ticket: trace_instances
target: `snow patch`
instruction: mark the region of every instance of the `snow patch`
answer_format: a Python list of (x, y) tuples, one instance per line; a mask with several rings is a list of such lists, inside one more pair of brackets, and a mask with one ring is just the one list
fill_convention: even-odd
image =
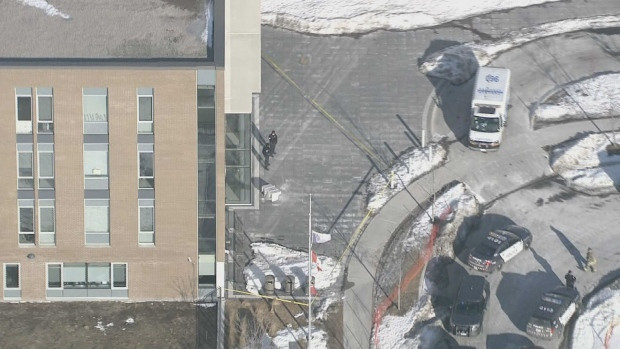
[(34, 7), (42, 10), (49, 16), (58, 16), (64, 19), (70, 19), (70, 16), (60, 11), (50, 4), (45, 0), (20, 0), (24, 5)]
[(411, 149), (399, 157), (386, 171), (373, 175), (369, 180), (367, 186), (368, 204), (367, 209), (377, 211), (382, 207), (394, 196), (415, 180), (432, 169), (441, 166), (445, 161), (448, 153), (442, 144), (433, 143), (424, 148), (415, 148)]
[(378, 30), (409, 30), (422, 27), (433, 26), (455, 20), (499, 10), (557, 1), (559, 0), (503, 0), (469, 1), (440, 0), (436, 1), (420, 0), (358, 0), (354, 1), (346, 0), (261, 0), (262, 23), (299, 32), (327, 35), (362, 33)]
[[(595, 349), (620, 348), (620, 290), (607, 287), (600, 291), (589, 301), (581, 315), (577, 319), (574, 326), (571, 343), (571, 348), (579, 349), (584, 348)], [(608, 340), (607, 346), (604, 342)]]
[(609, 117), (615, 116), (620, 114), (620, 74), (616, 73), (614, 74), (605, 74), (574, 83), (562, 88), (558, 91), (550, 96), (546, 101), (538, 105), (534, 112), (535, 121), (550, 122), (564, 121), (568, 119), (582, 119), (586, 117), (594, 118)]
[(566, 33), (588, 29), (594, 29), (611, 28), (620, 26), (620, 15), (612, 16), (599, 16), (586, 18), (570, 19), (543, 24), (533, 27), (525, 28), (505, 34), (493, 43), (483, 44), (471, 42), (449, 47), (434, 53), (425, 59), (418, 69), (427, 75), (447, 80), (454, 84), (460, 84), (470, 79), (476, 72), (478, 67), (490, 64), (499, 54), (538, 39)]
[[(598, 133), (584, 136), (577, 139), (565, 142), (553, 148), (550, 155), (550, 166), (552, 170), (565, 179), (567, 185), (576, 190), (593, 195), (599, 195), (613, 193), (617, 193), (620, 186), (620, 155), (609, 155), (606, 149), (613, 137), (612, 133)], [(616, 139), (620, 140), (620, 133), (616, 133)]]
[[(296, 344), (299, 342), (306, 342), (308, 327), (303, 327), (295, 329), (288, 327), (279, 331), (278, 331), (272, 339), (272, 344), (277, 348), (289, 348), (290, 343)], [(322, 348), (327, 348), (327, 334), (324, 330), (315, 329), (313, 326), (311, 343), (313, 348), (321, 349)]]

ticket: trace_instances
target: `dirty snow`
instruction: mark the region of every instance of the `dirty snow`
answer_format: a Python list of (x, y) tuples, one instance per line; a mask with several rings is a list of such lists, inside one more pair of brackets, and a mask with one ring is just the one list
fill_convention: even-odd
[[(288, 327), (279, 331), (278, 331), (272, 339), (273, 345), (277, 348), (289, 348), (291, 343), (306, 342), (308, 327), (303, 327), (295, 329)], [(324, 330), (315, 329), (313, 325), (311, 345), (313, 349), (318, 349), (327, 348), (327, 334)]]
[(409, 184), (432, 169), (440, 166), (446, 161), (447, 153), (445, 148), (442, 144), (433, 143), (424, 148), (414, 148), (399, 156), (393, 165), (384, 172), (373, 175), (368, 182), (367, 187), (368, 202), (367, 209), (377, 211), (387, 203), (389, 199), (400, 192)]
[[(244, 274), (246, 281), (246, 288), (248, 292), (258, 295), (264, 284), (266, 275), (274, 275), (276, 280), (275, 287), (280, 290), (287, 275), (294, 275), (296, 279), (295, 283), (298, 287), (306, 285), (307, 281), (308, 265), (308, 253), (290, 249), (280, 245), (269, 243), (252, 243), (251, 247), (254, 253), (253, 259), (244, 269)], [(315, 267), (311, 274), (315, 279), (315, 288), (318, 290), (326, 289), (333, 285), (336, 281), (341, 272), (341, 266), (333, 259), (326, 256), (316, 255), (322, 271), (318, 271)]]
[[(565, 142), (553, 148), (550, 154), (550, 167), (564, 179), (569, 187), (588, 194), (597, 195), (617, 193), (620, 186), (620, 155), (608, 155), (606, 149), (613, 137), (613, 133), (597, 134), (584, 135), (577, 139)], [(620, 133), (615, 133), (616, 139), (620, 142)]]
[[(577, 349), (595, 349), (620, 348), (620, 289), (607, 287), (600, 291), (589, 301), (581, 315), (577, 318), (572, 335), (571, 347)], [(608, 342), (606, 347), (605, 343), (606, 339)]]
[(599, 16), (586, 18), (570, 19), (542, 24), (537, 26), (522, 29), (505, 34), (493, 42), (487, 44), (470, 42), (446, 48), (432, 54), (424, 60), (419, 69), (423, 74), (447, 80), (454, 84), (460, 84), (470, 79), (476, 72), (478, 67), (490, 64), (499, 54), (538, 39), (571, 32), (588, 29), (614, 28), (620, 26), (620, 16), (615, 15), (611, 16)]
[(421, 0), (358, 0), (354, 1), (348, 0), (261, 0), (262, 23), (299, 32), (327, 35), (362, 33), (378, 30), (409, 30), (422, 27), (434, 26), (440, 24), (498, 10), (527, 6), (549, 2), (554, 2), (559, 0), (503, 0), (469, 1), (439, 0), (435, 1)]
[(213, 25), (213, 21), (212, 12), (213, 3), (212, 1), (208, 1), (207, 5), (205, 7), (205, 15), (206, 23), (205, 28), (201, 36), (202, 41), (209, 47), (212, 47), (213, 34), (210, 35), (210, 27), (211, 29)]
[(70, 16), (60, 11), (46, 1), (44, 0), (20, 0), (24, 5), (34, 7), (42, 10), (49, 16), (58, 16), (64, 19), (70, 19)]
[(559, 89), (544, 101), (538, 105), (534, 112), (534, 116), (535, 120), (545, 122), (564, 121), (570, 119), (582, 119), (586, 117), (597, 118), (616, 116), (620, 115), (620, 74), (615, 73), (613, 74), (604, 74), (581, 81), (572, 83)]
[(104, 326), (102, 321), (98, 321), (96, 326), (93, 326), (103, 332), (105, 334), (107, 329), (110, 327), (113, 327), (114, 325), (113, 323), (109, 323), (105, 325)]
[(125, 320), (125, 324), (134, 324), (135, 322), (134, 318), (133, 317), (129, 317)]

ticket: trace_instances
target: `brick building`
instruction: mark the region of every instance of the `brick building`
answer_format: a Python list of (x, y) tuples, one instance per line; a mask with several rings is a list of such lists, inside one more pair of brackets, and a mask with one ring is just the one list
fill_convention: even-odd
[(250, 184), (253, 170), (251, 131), (260, 90), (260, 2), (233, 0), (100, 0), (84, 6), (70, 0), (60, 0), (47, 7), (28, 6), (28, 2), (4, 2), (0, 22), (0, 115), (5, 124), (0, 130), (0, 222), (0, 258), (2, 262), (2, 297), (3, 301), (88, 300), (92, 299), (171, 300), (215, 297), (224, 283), (226, 205), (253, 205), (255, 193)]

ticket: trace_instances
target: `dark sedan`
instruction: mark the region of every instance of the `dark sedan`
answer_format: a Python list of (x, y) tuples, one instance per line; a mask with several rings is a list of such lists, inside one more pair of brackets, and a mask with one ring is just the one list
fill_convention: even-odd
[(515, 225), (511, 225), (506, 227), (489, 232), (483, 241), (473, 249), (468, 258), (468, 265), (477, 270), (488, 272), (492, 272), (501, 269), (504, 263), (516, 256), (519, 252), (529, 248), (533, 239), (531, 232), (527, 229), (523, 227)]

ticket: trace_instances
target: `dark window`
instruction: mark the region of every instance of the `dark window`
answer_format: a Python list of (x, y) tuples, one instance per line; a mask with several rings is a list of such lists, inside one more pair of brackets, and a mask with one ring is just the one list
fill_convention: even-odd
[(18, 119), (20, 121), (28, 121), (32, 120), (32, 114), (31, 97), (29, 96), (19, 96), (21, 97), (17, 97)]

